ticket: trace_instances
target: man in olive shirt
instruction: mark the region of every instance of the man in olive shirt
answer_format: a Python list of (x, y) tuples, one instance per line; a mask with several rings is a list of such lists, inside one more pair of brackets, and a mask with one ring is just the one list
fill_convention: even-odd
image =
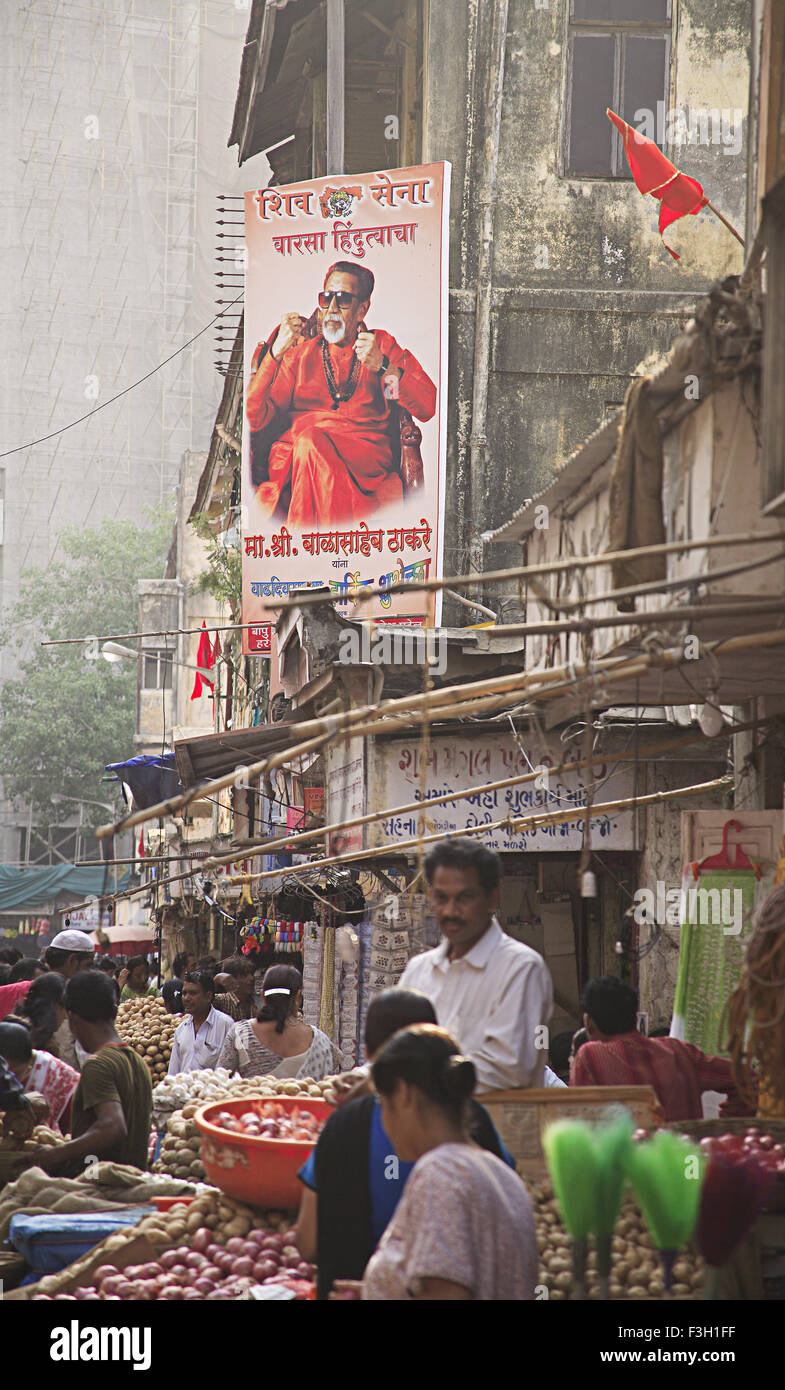
[(31, 1161), (47, 1170), (74, 1176), (84, 1171), (86, 1156), (147, 1168), (152, 1110), (152, 1083), (148, 1067), (131, 1046), (120, 1039), (114, 1025), (117, 1008), (111, 980), (101, 971), (89, 970), (75, 975), (66, 986), (65, 1003), (74, 1036), (88, 1055), (83, 1064), (81, 1078), (72, 1101), (72, 1139), (64, 1144), (35, 1151)]

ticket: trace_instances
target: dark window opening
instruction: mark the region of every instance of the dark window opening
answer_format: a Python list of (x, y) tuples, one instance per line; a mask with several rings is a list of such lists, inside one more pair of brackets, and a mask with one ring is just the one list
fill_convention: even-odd
[(651, 136), (660, 147), (664, 146), (669, 78), (670, 36), (670, 0), (572, 0), (569, 34), (564, 137), (564, 171), (567, 176), (627, 179), (631, 177), (619, 133), (606, 117), (608, 107), (633, 126)]

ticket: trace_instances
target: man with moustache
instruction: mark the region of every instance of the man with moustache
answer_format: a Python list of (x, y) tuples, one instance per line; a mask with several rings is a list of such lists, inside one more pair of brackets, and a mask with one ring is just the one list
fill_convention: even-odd
[(424, 859), (433, 911), (443, 937), (441, 946), (412, 957), (398, 983), (399, 988), (421, 991), (431, 1000), (442, 1026), (458, 1041), (463, 1052), (475, 1065), (478, 1093), (491, 1090), (543, 1086), (548, 1045), (547, 1026), (554, 1005), (551, 976), (541, 955), (505, 934), (496, 917), (502, 866), (496, 853), (471, 839), (455, 837), (438, 843)]
[(365, 323), (375, 282), (371, 271), (352, 261), (338, 261), (328, 270), (317, 313), (318, 336), (305, 337), (306, 321), (297, 313), (285, 313), (273, 343), (256, 348), (261, 355), (246, 394), (246, 415), (252, 431), (262, 430), (279, 418), (286, 427), (269, 450), (268, 479), (259, 485), (256, 496), (267, 513), (298, 529), (363, 520), (382, 505), (403, 500), (403, 482), (397, 466), (391, 434), (391, 401), (396, 401), (419, 420), (431, 420), (436, 408), (436, 388), (415, 357), (384, 330), (367, 331)]

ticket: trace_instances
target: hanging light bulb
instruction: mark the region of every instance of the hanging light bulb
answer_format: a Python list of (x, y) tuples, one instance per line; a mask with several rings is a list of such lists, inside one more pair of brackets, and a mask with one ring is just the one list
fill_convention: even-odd
[(585, 899), (597, 898), (597, 877), (592, 871), (588, 870), (581, 874), (581, 897)]
[(699, 727), (706, 737), (715, 737), (721, 733), (724, 725), (724, 719), (722, 711), (718, 705), (716, 692), (709, 692), (699, 717)]

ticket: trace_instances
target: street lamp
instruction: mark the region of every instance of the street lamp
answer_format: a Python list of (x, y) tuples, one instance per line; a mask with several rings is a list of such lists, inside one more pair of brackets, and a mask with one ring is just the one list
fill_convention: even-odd
[[(114, 665), (123, 659), (137, 660), (141, 653), (110, 640), (102, 643), (100, 653), (102, 657)], [(212, 682), (214, 678), (214, 670), (182, 662), (170, 655), (171, 663), (195, 672)]]

